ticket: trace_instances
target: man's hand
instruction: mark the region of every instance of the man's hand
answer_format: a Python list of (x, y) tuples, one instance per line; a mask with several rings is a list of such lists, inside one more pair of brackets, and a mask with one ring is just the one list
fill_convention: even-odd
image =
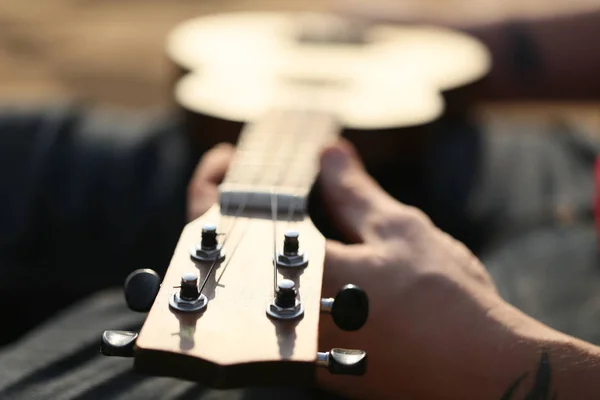
[(357, 348), (367, 350), (369, 359), (368, 374), (364, 379), (331, 377), (324, 376), (325, 383), (345, 392), (344, 385), (351, 394), (366, 398), (377, 398), (391, 392), (408, 395), (424, 395), (439, 387), (451, 387), (456, 374), (465, 374), (470, 371), (460, 371), (455, 364), (468, 361), (474, 365), (477, 357), (472, 348), (478, 336), (489, 334), (488, 314), (502, 302), (486, 270), (466, 247), (435, 227), (426, 215), (418, 209), (401, 204), (386, 194), (365, 171), (351, 146), (346, 143), (327, 149), (323, 156), (320, 176), (324, 202), (334, 222), (354, 244), (350, 246), (331, 241), (327, 244), (324, 289), (330, 295), (347, 283), (355, 283), (369, 294), (371, 307), (369, 319), (364, 327), (356, 333), (343, 333), (331, 326), (323, 329), (322, 342), (331, 347)]
[[(362, 377), (333, 376), (323, 369), (318, 373), (321, 386), (347, 396), (364, 399), (500, 399), (553, 398), (552, 393), (558, 393), (558, 398), (596, 398), (600, 388), (600, 350), (596, 347), (555, 331), (525, 315), (503, 301), (482, 264), (465, 246), (441, 231), (418, 209), (401, 204), (384, 192), (365, 171), (354, 150), (348, 143), (340, 143), (326, 150), (322, 158), (320, 178), (324, 204), (332, 221), (353, 244), (349, 245), (327, 241), (323, 295), (332, 296), (346, 283), (358, 284), (367, 292), (370, 300), (370, 316), (364, 327), (357, 332), (341, 332), (329, 318), (321, 318), (319, 350), (327, 350), (336, 347), (367, 350), (368, 354), (367, 374)], [(205, 212), (217, 201), (217, 189), (233, 157), (234, 149), (229, 145), (219, 145), (203, 157), (189, 187), (189, 219), (195, 219)]]
[[(549, 367), (536, 377), (536, 370), (543, 360), (552, 362), (568, 353), (565, 349), (578, 341), (559, 333), (526, 316), (502, 300), (484, 266), (465, 246), (441, 231), (420, 210), (401, 204), (384, 192), (365, 171), (351, 145), (344, 143), (328, 149), (323, 153), (320, 180), (325, 206), (334, 222), (354, 244), (348, 245), (330, 241), (327, 245), (324, 284), (324, 296), (334, 295), (344, 284), (352, 283), (364, 288), (370, 299), (370, 315), (364, 327), (355, 333), (342, 332), (327, 318), (321, 318), (320, 350), (336, 347), (367, 350), (368, 354), (367, 374), (363, 377), (330, 376), (324, 369), (319, 376), (322, 386), (352, 397), (367, 399), (411, 399), (415, 398), (494, 399), (552, 398), (542, 396), (554, 389)], [(580, 342), (582, 354), (593, 350)]]
[(206, 153), (200, 161), (194, 173), (188, 188), (188, 221), (196, 219), (209, 210), (212, 205), (217, 201), (218, 193), (218, 186), (222, 181), (233, 158), (234, 152), (234, 146), (224, 143), (218, 145)]

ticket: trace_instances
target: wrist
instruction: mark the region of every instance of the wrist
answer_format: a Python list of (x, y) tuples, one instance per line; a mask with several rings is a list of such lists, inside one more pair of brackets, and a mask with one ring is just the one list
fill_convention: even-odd
[(498, 332), (497, 336), (490, 336), (488, 351), (476, 366), (475, 376), (481, 375), (478, 386), (469, 396), (475, 398), (506, 399), (541, 398), (587, 398), (600, 391), (600, 352), (597, 347), (556, 331), (506, 304), (493, 310), (490, 317), (501, 325), (495, 328)]

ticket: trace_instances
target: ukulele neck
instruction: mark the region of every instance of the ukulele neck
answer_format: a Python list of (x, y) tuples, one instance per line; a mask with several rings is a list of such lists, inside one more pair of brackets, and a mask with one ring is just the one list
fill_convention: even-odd
[(246, 126), (241, 133), (238, 143), (236, 154), (223, 182), (219, 187), (221, 214), (226, 215), (242, 215), (246, 212), (259, 213), (271, 217), (275, 215), (277, 219), (305, 215), (308, 195), (319, 171), (319, 154), (323, 147), (337, 138), (341, 129), (333, 114), (310, 111), (273, 110), (258, 120)]

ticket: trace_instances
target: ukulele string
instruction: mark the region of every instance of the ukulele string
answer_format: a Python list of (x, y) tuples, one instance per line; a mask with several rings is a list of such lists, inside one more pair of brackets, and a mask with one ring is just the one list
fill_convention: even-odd
[[(298, 100), (311, 105), (309, 108), (313, 108), (315, 104), (319, 104), (318, 109), (326, 109), (330, 105), (327, 101), (327, 96), (325, 96), (323, 91), (310, 87), (309, 91), (298, 90), (295, 94)], [(288, 220), (287, 218), (289, 229), (295, 222), (293, 219), (297, 204), (298, 199), (295, 195), (288, 211)], [(307, 109), (302, 112), (307, 114), (307, 119), (302, 118), (302, 123), (310, 119), (311, 112)], [(295, 186), (297, 188), (301, 188), (301, 182), (296, 181)], [(296, 136), (296, 138), (301, 138), (302, 131), (301, 134)], [(328, 104), (322, 108), (322, 104)], [(309, 137), (309, 140), (314, 139)], [(303, 132), (306, 128), (304, 126)]]
[(296, 196), (293, 196), (290, 202), (290, 204), (288, 208), (287, 220), (288, 224), (288, 229), (292, 228), (291, 223), (292, 225), (295, 221), (293, 219), (296, 206), (296, 200), (297, 200)]
[(271, 193), (271, 213), (273, 224), (273, 256), (274, 278), (274, 295), (277, 291), (277, 276), (278, 278), (277, 268), (277, 222), (276, 224), (277, 218), (277, 195), (272, 188)]
[[(245, 209), (250, 200), (254, 194), (253, 192), (245, 191), (241, 201), (238, 205), (236, 212), (233, 217), (231, 223), (230, 228), (226, 231), (221, 248), (224, 248), (229, 238), (233, 233), (239, 217)], [(199, 292), (202, 293), (215, 268), (219, 258), (215, 258), (212, 263), (210, 268), (200, 288)], [(239, 245), (239, 241), (232, 250), (224, 265), (223, 273), (233, 258), (233, 256)], [(252, 186), (256, 184), (260, 178), (260, 173), (254, 176), (249, 186)], [(221, 214), (226, 217), (227, 215), (227, 209), (229, 202), (226, 200), (223, 210)], [(237, 144), (244, 142), (244, 137), (241, 137)], [(248, 133), (244, 134), (248, 136)]]
[[(295, 221), (294, 217), (297, 210), (298, 203), (300, 202), (298, 196), (293, 195), (290, 202), (288, 209), (287, 219), (286, 220), (288, 224), (288, 229), (292, 229), (296, 221)], [(297, 180), (290, 185), (290, 188), (301, 189), (301, 183)], [(298, 138), (302, 136), (298, 135), (295, 137)]]
[[(245, 209), (252, 195), (246, 192), (242, 201), (238, 205), (236, 212), (233, 217), (231, 221), (230, 227), (225, 232), (223, 241), (221, 245), (221, 249), (224, 249), (227, 242), (232, 233), (235, 228), (238, 218)], [(199, 292), (202, 295), (203, 290), (211, 276), (216, 266), (219, 259), (220, 258), (216, 257), (211, 264), (210, 268), (203, 282), (200, 287)], [(226, 196), (223, 208), (221, 215), (226, 218), (229, 205), (230, 196)], [(226, 259), (225, 268), (231, 260), (237, 248), (237, 244), (232, 250), (230, 257)]]
[[(282, 168), (278, 177), (271, 188), (271, 216), (273, 223), (273, 239), (274, 291), (276, 294), (278, 273), (277, 268), (277, 226), (278, 214), (278, 194), (277, 189), (281, 184), (286, 175), (290, 171), (298, 152), (294, 151), (296, 142), (302, 138), (302, 132), (306, 129), (304, 116), (300, 114), (300, 123), (295, 125), (300, 134), (294, 134), (290, 142), (294, 142), (289, 148), (290, 155), (286, 164), (287, 168)], [(253, 192), (245, 192), (244, 199), (240, 204), (233, 219), (230, 230), (228, 230), (223, 241), (222, 248), (233, 231), (239, 216), (244, 210), (249, 200), (254, 194)], [(292, 194), (289, 204), (286, 222), (289, 228), (294, 222), (294, 216), (299, 202), (297, 196)], [(202, 285), (200, 292), (202, 291), (213, 271), (217, 260), (215, 259), (212, 264), (208, 274)], [(232, 251), (226, 262), (225, 268), (233, 257), (233, 255), (239, 244), (237, 244)], [(260, 178), (260, 174), (252, 180), (255, 185)], [(225, 204), (223, 215), (226, 215), (226, 211), (227, 204)], [(297, 183), (289, 187), (297, 187), (301, 185)], [(321, 98), (320, 94), (317, 90), (317, 98)], [(274, 140), (274, 144), (280, 141)]]
[[(273, 224), (273, 259), (274, 275), (273, 279), (274, 285), (274, 295), (277, 291), (277, 280), (278, 276), (277, 263), (277, 225), (278, 203), (277, 188), (281, 186), (285, 177), (291, 170), (293, 173), (293, 167), (298, 152), (294, 151), (296, 147), (296, 141), (302, 136), (292, 132), (292, 140), (288, 141), (289, 145), (288, 149), (289, 157), (284, 158), (287, 160), (286, 167), (281, 169), (278, 177), (275, 181), (271, 189), (271, 216)], [(296, 207), (296, 196), (292, 193), (290, 197), (286, 222), (288, 227), (292, 221)], [(302, 124), (304, 120), (301, 115), (300, 124), (293, 124), (300, 133), (304, 130)]]
[[(221, 248), (225, 248), (225, 245), (235, 229), (238, 219), (245, 209), (250, 200), (254, 196), (254, 192), (245, 191), (241, 201), (238, 205), (236, 212), (233, 217), (229, 228), (224, 235), (223, 244), (222, 242)], [(201, 286), (199, 291), (201, 294), (203, 290), (216, 267), (218, 259), (217, 257), (212, 263), (208, 273)], [(223, 272), (224, 272), (229, 263), (233, 258), (233, 256), (239, 245), (239, 241), (232, 250), (224, 265)], [(259, 173), (252, 178), (252, 182), (249, 183), (249, 187), (258, 184), (261, 177)], [(227, 197), (221, 214), (226, 217), (227, 215), (227, 208), (229, 204), (229, 197)], [(248, 134), (247, 130), (238, 141), (238, 145), (246, 140)]]
[[(203, 290), (213, 272), (219, 258), (220, 257), (216, 257), (211, 264), (210, 268), (200, 287), (199, 292), (201, 295), (203, 292)], [(229, 198), (226, 198), (223, 207), (221, 214), (226, 217), (229, 204)], [(229, 237), (230, 230), (226, 230), (221, 248), (222, 250), (226, 242)], [(232, 225), (235, 221), (235, 218), (232, 223)], [(238, 205), (238, 210), (240, 208)], [(233, 227), (230, 228), (233, 229)]]
[[(274, 291), (277, 289), (277, 266), (276, 262), (277, 258), (277, 242), (278, 198), (276, 188), (282, 183), (285, 176), (289, 171), (289, 168), (283, 168), (280, 172), (279, 176), (271, 190), (271, 215), (273, 223), (273, 235)], [(242, 214), (254, 193), (250, 192), (245, 192), (241, 202), (238, 205), (236, 212), (233, 217), (229, 228), (225, 232), (223, 242), (220, 248), (224, 248), (235, 228), (240, 215)], [(287, 219), (288, 224), (292, 222), (297, 206), (296, 196), (293, 195), (288, 208)], [(206, 276), (201, 285), (199, 292), (202, 293), (208, 281), (213, 274), (219, 258), (215, 258), (211, 264), (210, 268)], [(222, 215), (226, 217), (229, 204), (229, 197), (227, 197), (223, 205)], [(289, 150), (291, 158), (289, 165), (292, 164), (295, 157), (294, 146), (290, 146)], [(226, 261), (225, 267), (230, 262), (237, 247), (237, 244)], [(261, 177), (258, 176), (253, 179), (254, 183)], [(301, 136), (294, 135), (294, 140)], [(297, 129), (302, 130), (301, 125)]]
[[(238, 218), (244, 210), (248, 201), (251, 196), (246, 195), (245, 200), (241, 202), (233, 218), (230, 228), (225, 235), (221, 248), (224, 248), (225, 244), (235, 228)], [(212, 263), (208, 273), (200, 289), (200, 294), (202, 291), (212, 274), (215, 269), (218, 259), (219, 258), (215, 258)], [(226, 260), (223, 269), (223, 273), (232, 259), (238, 247), (239, 243), (234, 246)]]

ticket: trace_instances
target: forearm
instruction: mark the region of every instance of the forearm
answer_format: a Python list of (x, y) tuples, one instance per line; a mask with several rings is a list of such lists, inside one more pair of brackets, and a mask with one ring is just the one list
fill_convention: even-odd
[(444, 12), (439, 11), (440, 7), (428, 8), (428, 2), (394, 1), (377, 0), (373, 3), (355, 0), (334, 0), (334, 9), (345, 15), (363, 18), (371, 21), (389, 23), (423, 23), (441, 26), (465, 32), (478, 39), (488, 48), (492, 56), (493, 68), (483, 86), (484, 97), (497, 99), (508, 98), (557, 98), (561, 99), (574, 98), (579, 99), (600, 97), (600, 40), (600, 7), (595, 8), (588, 7), (590, 11), (568, 15), (550, 10), (540, 10), (539, 16), (526, 18), (508, 17), (484, 20), (485, 16), (492, 17), (504, 8), (500, 0), (492, 0), (468, 6), (464, 2), (460, 6), (449, 8)]
[(595, 98), (600, 97), (600, 41), (596, 40), (600, 35), (600, 10), (590, 13), (541, 19), (505, 21), (487, 25), (475, 26), (456, 25), (452, 27), (466, 32), (482, 41), (490, 50), (493, 61), (493, 68), (485, 84), (484, 90), (486, 97), (497, 98)]
[(580, 399), (597, 398), (600, 394), (600, 384), (598, 378), (600, 374), (600, 356), (597, 349), (589, 345), (576, 340), (568, 342), (543, 341), (532, 341), (532, 354), (537, 355), (538, 360), (516, 375), (503, 392), (501, 399), (529, 399), (533, 398), (546, 399)]
[(484, 352), (478, 363), (474, 373), (481, 376), (473, 384), (473, 398), (508, 399), (584, 399), (600, 397), (600, 348), (555, 331), (508, 306), (500, 310), (494, 318), (499, 317), (503, 322), (501, 326), (504, 333), (497, 339), (490, 339), (496, 344), (490, 347), (490, 352)]

